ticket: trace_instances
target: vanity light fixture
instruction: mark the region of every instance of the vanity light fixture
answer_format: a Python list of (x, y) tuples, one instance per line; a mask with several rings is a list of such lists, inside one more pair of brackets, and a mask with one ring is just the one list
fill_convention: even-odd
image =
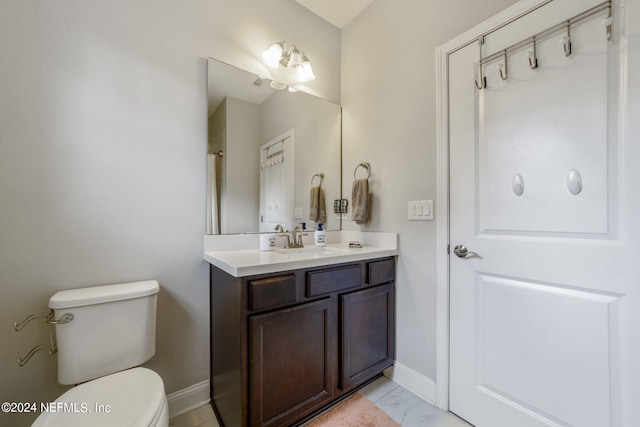
[(280, 90), (286, 89), (287, 85), (284, 84), (275, 80), (272, 80), (270, 84), (270, 85), (273, 89)]
[(287, 85), (275, 80), (271, 80), (270, 86), (274, 89), (278, 90), (282, 90), (287, 89), (289, 92), (294, 93), (299, 91), (298, 89), (292, 86), (287, 86)]
[(274, 44), (268, 49), (263, 52), (262, 56), (268, 66), (272, 68), (282, 67), (292, 73), (299, 82), (307, 82), (315, 79), (309, 59), (302, 50), (293, 45), (287, 46), (286, 42), (282, 41)]

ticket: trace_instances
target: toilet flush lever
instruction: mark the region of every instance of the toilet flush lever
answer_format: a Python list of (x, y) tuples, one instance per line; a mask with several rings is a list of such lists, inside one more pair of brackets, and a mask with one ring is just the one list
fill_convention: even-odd
[(63, 324), (70, 323), (74, 318), (73, 314), (69, 313), (65, 313), (60, 319), (53, 319), (49, 320), (48, 324)]

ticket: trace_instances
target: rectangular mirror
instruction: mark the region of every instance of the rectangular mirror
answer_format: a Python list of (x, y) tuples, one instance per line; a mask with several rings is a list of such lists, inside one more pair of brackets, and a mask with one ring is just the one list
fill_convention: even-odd
[[(340, 217), (333, 213), (334, 200), (341, 198), (341, 107), (337, 104), (291, 88), (273, 89), (279, 85), (265, 78), (211, 58), (208, 62), (208, 148), (207, 177), (207, 234), (227, 234), (261, 232), (273, 232), (276, 224), (282, 225), (286, 231), (304, 222), (307, 230), (315, 230), (318, 222), (322, 222), (325, 229), (337, 230), (341, 227)], [(320, 187), (324, 193), (326, 221), (317, 218), (318, 189), (313, 187)]]

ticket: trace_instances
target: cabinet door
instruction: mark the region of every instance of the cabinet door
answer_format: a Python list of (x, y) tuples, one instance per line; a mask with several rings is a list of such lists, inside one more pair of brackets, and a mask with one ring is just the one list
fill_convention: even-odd
[(344, 390), (356, 386), (378, 374), (385, 368), (392, 364), (394, 343), (393, 283), (386, 284), (347, 294), (341, 296), (342, 335), (341, 340), (341, 385)]
[(318, 301), (290, 308), (250, 317), (250, 426), (276, 426), (287, 425), (318, 408), (333, 398), (333, 386), (332, 382), (334, 362), (332, 308), (331, 299), (324, 299)]

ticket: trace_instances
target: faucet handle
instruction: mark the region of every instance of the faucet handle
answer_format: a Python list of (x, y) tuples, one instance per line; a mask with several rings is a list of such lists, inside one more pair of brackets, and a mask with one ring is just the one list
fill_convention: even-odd
[(288, 249), (291, 245), (290, 236), (289, 234), (279, 234), (278, 237), (284, 237), (286, 238), (284, 246), (284, 249)]
[(302, 238), (303, 236), (307, 236), (309, 234), (307, 233), (300, 233), (302, 234), (298, 234), (297, 237), (298, 241), (297, 242), (298, 247), (302, 248), (303, 247), (303, 243)]

